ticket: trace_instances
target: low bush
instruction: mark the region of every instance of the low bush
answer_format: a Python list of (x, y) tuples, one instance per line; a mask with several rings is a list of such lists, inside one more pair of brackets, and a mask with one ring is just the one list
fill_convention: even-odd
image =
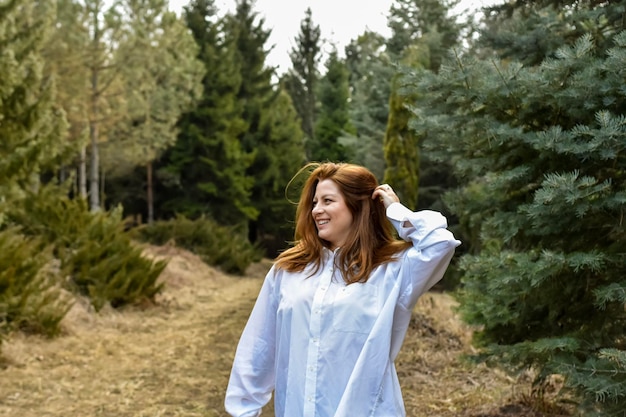
[(67, 284), (70, 289), (88, 297), (96, 311), (108, 303), (116, 307), (153, 300), (155, 295), (161, 291), (163, 285), (157, 282), (160, 274), (167, 264), (166, 261), (153, 261), (142, 256), (141, 251), (133, 242), (130, 236), (124, 229), (121, 208), (109, 211), (90, 212), (84, 199), (67, 199), (58, 187), (48, 186), (43, 188), (10, 211), (9, 217), (12, 222), (19, 225), (27, 235), (39, 237), (45, 245), (51, 245), (53, 256), (59, 260), (61, 269), (68, 277)]
[(178, 217), (165, 221), (158, 221), (148, 225), (143, 225), (133, 230), (133, 235), (139, 240), (156, 245), (170, 243), (190, 251), (198, 255), (208, 264), (219, 268), (225, 272), (240, 275), (244, 274), (248, 266), (252, 263), (258, 261), (262, 258), (262, 251), (258, 246), (251, 244), (243, 233), (236, 228), (223, 226), (211, 219), (204, 217), (194, 220), (179, 215)]
[(8, 332), (15, 330), (48, 336), (54, 336), (60, 332), (60, 323), (73, 304), (73, 298), (62, 287), (58, 268), (54, 267), (54, 262), (50, 248), (42, 248), (42, 243), (38, 239), (28, 238), (21, 234), (17, 228), (8, 228), (0, 232), (0, 344)]

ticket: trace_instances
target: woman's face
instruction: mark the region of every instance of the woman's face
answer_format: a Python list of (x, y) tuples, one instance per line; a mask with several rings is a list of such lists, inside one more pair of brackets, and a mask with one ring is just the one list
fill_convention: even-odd
[(350, 231), (353, 221), (353, 217), (350, 211), (346, 205), (345, 200), (334, 180), (326, 179), (321, 181), (317, 184), (313, 202), (312, 215), (317, 228), (319, 237), (329, 242), (333, 250), (343, 245)]

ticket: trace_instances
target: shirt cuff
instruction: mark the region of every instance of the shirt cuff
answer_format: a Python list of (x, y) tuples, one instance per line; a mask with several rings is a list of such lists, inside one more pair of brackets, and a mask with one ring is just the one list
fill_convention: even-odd
[(396, 221), (401, 222), (409, 217), (413, 212), (402, 204), (398, 202), (394, 202), (387, 207), (386, 212), (387, 217), (391, 219)]

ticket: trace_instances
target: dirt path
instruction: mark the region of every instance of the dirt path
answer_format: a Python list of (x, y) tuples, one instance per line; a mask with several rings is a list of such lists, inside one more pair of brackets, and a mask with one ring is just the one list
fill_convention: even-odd
[[(94, 417), (98, 416), (115, 417), (205, 417), (226, 416), (222, 406), (224, 393), (236, 344), (269, 265), (267, 261), (252, 267), (245, 278), (225, 275), (201, 263), (194, 255), (171, 248), (151, 248), (147, 251), (154, 256), (171, 258), (163, 277), (168, 286), (157, 306), (123, 311), (105, 311), (95, 315), (80, 302), (65, 319), (66, 334), (53, 340), (15, 335), (3, 347), (4, 369), (0, 369), (0, 416), (21, 417)], [(469, 333), (454, 316), (452, 298), (439, 294), (428, 294), (420, 300), (406, 343), (397, 364), (403, 388), (409, 417), (432, 416), (448, 417), (527, 416), (540, 414), (488, 414), (483, 410), (493, 410), (505, 403), (512, 393), (512, 381), (485, 368), (464, 366), (459, 360), (459, 354), (468, 348)], [(264, 411), (264, 415), (273, 415), (271, 406)]]
[(168, 288), (157, 307), (124, 312), (106, 311), (96, 316), (79, 305), (69, 315), (65, 325), (69, 334), (50, 341), (31, 337), (15, 336), (2, 348), (8, 367), (0, 372), (0, 415), (15, 417), (77, 416), (130, 416), (222, 416), (223, 388), (226, 384), (229, 370), (225, 365), (232, 361), (233, 345), (241, 330), (241, 323), (249, 313), (261, 281), (258, 277), (262, 267), (253, 276), (244, 278), (227, 276), (198, 263), (193, 255), (178, 253), (167, 269)]

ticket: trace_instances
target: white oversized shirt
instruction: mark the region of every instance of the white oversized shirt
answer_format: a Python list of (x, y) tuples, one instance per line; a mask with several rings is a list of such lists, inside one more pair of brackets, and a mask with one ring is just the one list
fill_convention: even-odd
[(428, 210), (413, 212), (398, 202), (387, 207), (387, 215), (403, 239), (413, 243), (412, 247), (397, 255), (397, 259), (379, 266), (373, 270), (367, 282), (347, 285), (335, 265), (335, 252), (325, 249), (322, 267), (311, 277), (313, 266), (301, 272), (292, 273), (274, 267), (268, 272), (238, 345), (225, 398), (225, 408), (230, 415), (240, 417), (259, 416), (263, 406), (269, 402), (274, 392), (275, 417), (405, 417), (404, 405), (394, 364), (407, 330), (413, 308), (419, 297), (441, 279), (459, 243), (447, 229), (447, 221), (440, 213)]

